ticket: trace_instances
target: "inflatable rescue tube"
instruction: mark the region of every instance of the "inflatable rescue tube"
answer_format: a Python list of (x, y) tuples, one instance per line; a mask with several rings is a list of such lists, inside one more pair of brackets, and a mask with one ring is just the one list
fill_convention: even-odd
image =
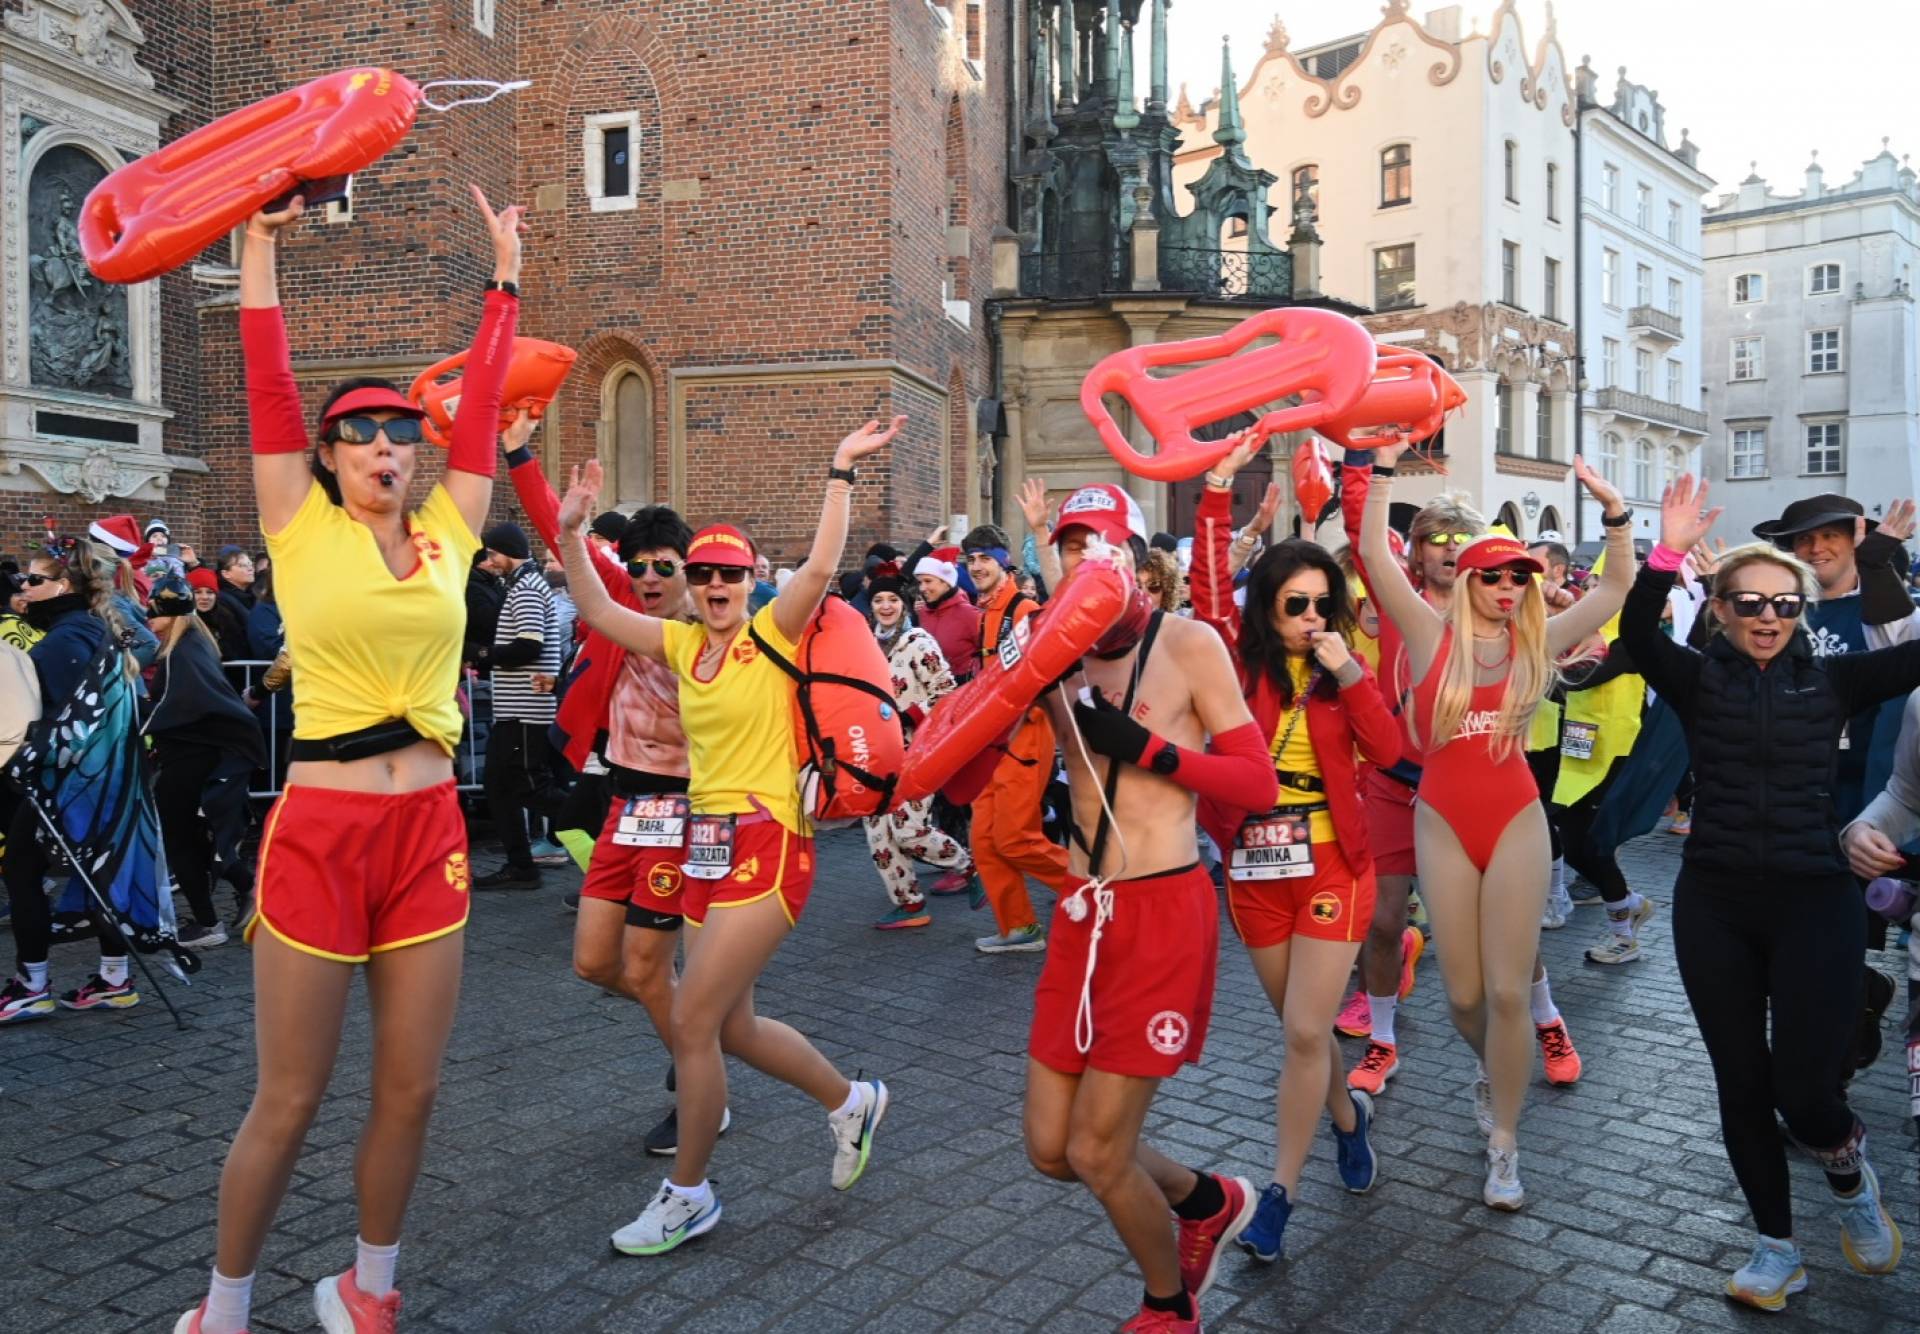
[[(502, 387), (500, 429), (510, 426), (521, 408), (528, 409), (537, 421), (554, 399), (578, 357), (576, 351), (563, 345), (533, 338), (515, 337)], [(463, 376), (440, 384), (439, 377), (464, 366), (469, 351), (464, 350), (424, 370), (410, 385), (406, 396), (425, 412), (425, 432), (431, 444), (447, 447), (462, 391)]]
[(1042, 609), (1004, 635), (998, 655), (984, 664), (972, 681), (942, 699), (918, 730), (909, 746), (894, 795), (896, 805), (930, 796), (1012, 727), (1047, 687), (1070, 669), (1117, 620), (1128, 603), (1132, 584), (1130, 575), (1107, 562), (1089, 562), (1079, 567)]
[(136, 284), (184, 265), (273, 200), (304, 182), (351, 174), (380, 159), (411, 130), (422, 94), (414, 83), (393, 71), (365, 66), (336, 72), (233, 112), (108, 175), (88, 194), (77, 223), (82, 250), (93, 273), (108, 282)]

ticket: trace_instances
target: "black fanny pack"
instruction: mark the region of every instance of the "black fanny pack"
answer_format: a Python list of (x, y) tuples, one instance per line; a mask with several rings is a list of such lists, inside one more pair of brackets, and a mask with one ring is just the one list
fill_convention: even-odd
[(330, 738), (310, 739), (295, 739), (291, 744), (289, 754), (292, 762), (323, 761), (346, 762), (362, 759), (403, 749), (425, 738), (405, 719), (389, 719), (370, 727)]

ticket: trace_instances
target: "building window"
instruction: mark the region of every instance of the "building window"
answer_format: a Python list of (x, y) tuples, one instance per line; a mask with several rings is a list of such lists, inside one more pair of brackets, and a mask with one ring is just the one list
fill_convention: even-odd
[(1619, 193), (1620, 173), (1616, 166), (1609, 163), (1602, 166), (1602, 205), (1610, 212), (1618, 214), (1620, 210)]
[(1504, 190), (1506, 201), (1518, 203), (1518, 146), (1513, 140), (1507, 140), (1504, 144)]
[(1756, 303), (1765, 301), (1765, 277), (1758, 273), (1744, 273), (1736, 276), (1733, 283), (1733, 300), (1735, 304)]
[(1620, 340), (1609, 338), (1602, 338), (1601, 376), (1601, 388), (1613, 387), (1619, 383), (1619, 357), (1621, 346)]
[(1602, 297), (1604, 304), (1617, 308), (1620, 303), (1619, 283), (1620, 259), (1619, 253), (1613, 250), (1603, 248), (1601, 268)]
[(1667, 313), (1677, 318), (1681, 317), (1684, 295), (1684, 286), (1682, 280), (1675, 278), (1669, 278), (1667, 282)]
[(1843, 473), (1842, 436), (1842, 424), (1838, 422), (1809, 423), (1806, 429), (1806, 455), (1805, 472), (1810, 475), (1829, 475)]
[(1519, 246), (1514, 242), (1502, 241), (1502, 302), (1516, 308), (1520, 306), (1518, 269), (1520, 261)]
[(1615, 433), (1606, 433), (1601, 436), (1600, 451), (1600, 470), (1604, 479), (1616, 488), (1621, 484), (1622, 438)]
[(1636, 265), (1635, 305), (1651, 306), (1653, 294), (1653, 271), (1649, 265)]
[(1537, 456), (1542, 459), (1551, 459), (1555, 457), (1554, 436), (1554, 398), (1543, 386), (1537, 397), (1536, 408), (1536, 430)]
[(1672, 486), (1686, 469), (1686, 452), (1677, 445), (1670, 445), (1666, 451), (1663, 478), (1663, 486)]
[(1557, 163), (1548, 162), (1545, 169), (1545, 190), (1546, 216), (1549, 221), (1560, 221), (1558, 201), (1558, 187), (1559, 171)]
[(1498, 384), (1496, 398), (1496, 453), (1514, 454), (1514, 387), (1503, 378)]
[(473, 0), (472, 9), (472, 21), (474, 29), (483, 35), (490, 37), (495, 34), (496, 0)]
[(1735, 428), (1730, 434), (1729, 479), (1758, 478), (1767, 476), (1767, 432), (1764, 426)]
[(1651, 441), (1642, 438), (1635, 441), (1633, 457), (1632, 496), (1644, 499), (1654, 495), (1655, 449)]
[(1304, 206), (1306, 216), (1309, 221), (1318, 221), (1317, 195), (1318, 183), (1316, 164), (1306, 164), (1292, 171), (1292, 206), (1295, 219), (1299, 217)]
[(1809, 271), (1808, 295), (1834, 294), (1839, 292), (1841, 280), (1841, 266), (1837, 263), (1824, 263), (1813, 266)]
[(1684, 210), (1682, 204), (1677, 201), (1669, 201), (1667, 207), (1667, 238), (1670, 243), (1681, 244), (1684, 222)]
[(1544, 284), (1543, 313), (1547, 318), (1559, 319), (1559, 301), (1560, 263), (1557, 259), (1549, 258), (1544, 261)]
[(1840, 329), (1812, 330), (1808, 336), (1808, 374), (1834, 373), (1841, 370)]
[(638, 111), (588, 116), (585, 121), (584, 166), (586, 190), (591, 209), (596, 212), (632, 209), (637, 205), (637, 155), (640, 137)]
[(1652, 223), (1652, 191), (1650, 186), (1639, 182), (1636, 186), (1635, 203), (1635, 221), (1637, 226), (1643, 230), (1651, 232)]
[(1764, 377), (1764, 339), (1760, 336), (1733, 338), (1731, 346), (1732, 363), (1731, 379), (1735, 381), (1757, 380)]
[(1653, 354), (1645, 348), (1636, 348), (1634, 353), (1635, 361), (1635, 393), (1651, 397), (1653, 389)]
[(1403, 143), (1389, 146), (1381, 153), (1381, 207), (1405, 205), (1411, 203), (1411, 146)]
[(617, 366), (602, 385), (603, 456), (610, 465), (611, 475), (608, 498), (620, 504), (649, 504), (655, 500), (653, 477), (654, 469), (652, 388), (649, 380), (640, 369), (629, 362)]
[(1375, 284), (1374, 304), (1376, 309), (1383, 310), (1408, 307), (1415, 304), (1415, 246), (1412, 243), (1376, 249)]
[(1682, 363), (1678, 360), (1670, 358), (1665, 362), (1666, 388), (1666, 401), (1676, 405), (1682, 404), (1684, 395), (1683, 378), (1684, 373)]

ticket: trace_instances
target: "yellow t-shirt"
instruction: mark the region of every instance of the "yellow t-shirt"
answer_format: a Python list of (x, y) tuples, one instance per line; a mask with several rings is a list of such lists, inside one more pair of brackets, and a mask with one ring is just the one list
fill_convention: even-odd
[(481, 545), (444, 487), (436, 484), (423, 506), (407, 519), (420, 562), (408, 576), (397, 580), (385, 564), (371, 530), (333, 504), (316, 481), (296, 514), (279, 532), (265, 534), (298, 693), (294, 734), (297, 739), (325, 739), (401, 717), (451, 754), (458, 744), (463, 720), (456, 700), (466, 616), (465, 593), (472, 555)]
[[(813, 831), (800, 810), (793, 724), (793, 683), (777, 665), (764, 657), (743, 626), (708, 680), (696, 676), (696, 665), (708, 638), (704, 625), (667, 621), (663, 625), (666, 661), (679, 678), (680, 721), (687, 738), (690, 770), (689, 793), (695, 814), (745, 814), (761, 808), (798, 836), (809, 837)], [(791, 661), (798, 647), (778, 629), (771, 602), (754, 615), (750, 624), (766, 642)]]
[[(1307, 659), (1288, 658), (1294, 696), (1293, 706), (1281, 714), (1275, 734), (1270, 741), (1270, 749), (1277, 770), (1319, 778), (1323, 776), (1309, 733), (1309, 726), (1305, 714), (1305, 691), (1311, 670)], [(1288, 786), (1283, 779), (1279, 791), (1279, 807), (1326, 804), (1325, 792), (1309, 792)], [(1336, 837), (1329, 811), (1323, 809), (1309, 815), (1310, 835), (1314, 843), (1331, 842)]]

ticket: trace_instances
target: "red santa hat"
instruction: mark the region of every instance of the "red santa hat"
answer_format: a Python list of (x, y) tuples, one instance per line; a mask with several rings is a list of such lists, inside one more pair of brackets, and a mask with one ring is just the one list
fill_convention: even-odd
[(950, 546), (936, 549), (917, 563), (913, 572), (915, 576), (930, 575), (940, 579), (951, 587), (958, 584), (958, 560), (961, 554), (959, 547)]
[(94, 521), (89, 528), (89, 537), (113, 550), (116, 556), (137, 566), (142, 565), (152, 553), (152, 545), (144, 540), (132, 515), (120, 514)]

